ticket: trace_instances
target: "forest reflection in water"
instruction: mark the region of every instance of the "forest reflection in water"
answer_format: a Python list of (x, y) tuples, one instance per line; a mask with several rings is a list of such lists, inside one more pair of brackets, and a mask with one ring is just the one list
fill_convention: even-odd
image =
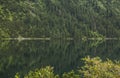
[(29, 71), (33, 69), (38, 68), (44, 67), (49, 65), (54, 67), (55, 73), (62, 74), (60, 73), (71, 71), (69, 70), (74, 70), (79, 67), (83, 65), (82, 64), (81, 58), (83, 58), (88, 55), (92, 57), (98, 56), (102, 59), (104, 59), (108, 58), (111, 60), (120, 60), (120, 41), (115, 40), (101, 41), (79, 41), (69, 40), (71, 41), (64, 40), (60, 40), (36, 41), (38, 40), (30, 41), (20, 41), (22, 42), (14, 41), (6, 41), (2, 40), (4, 41), (0, 41), (0, 76), (3, 78), (5, 78), (14, 77), (14, 76), (16, 72), (20, 72), (21, 74), (25, 74)]

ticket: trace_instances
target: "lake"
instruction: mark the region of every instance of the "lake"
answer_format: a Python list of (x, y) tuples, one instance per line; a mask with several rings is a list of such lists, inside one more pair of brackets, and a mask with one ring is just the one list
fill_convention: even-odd
[(83, 65), (83, 61), (81, 59), (89, 55), (90, 57), (94, 57), (98, 56), (102, 59), (105, 60), (108, 58), (111, 60), (120, 60), (120, 41), (115, 40), (99, 41), (94, 41), (96, 40), (90, 41), (91, 40), (86, 41), (82, 41), (66, 40), (49, 40), (43, 41), (33, 40), (19, 41), (6, 41), (2, 40), (4, 41), (0, 41), (0, 78), (13, 78), (16, 73), (18, 72), (22, 75), (26, 74), (29, 71), (34, 69), (43, 67), (48, 66), (53, 66), (56, 74), (62, 74), (63, 72), (67, 72), (72, 70), (76, 70), (78, 68)]

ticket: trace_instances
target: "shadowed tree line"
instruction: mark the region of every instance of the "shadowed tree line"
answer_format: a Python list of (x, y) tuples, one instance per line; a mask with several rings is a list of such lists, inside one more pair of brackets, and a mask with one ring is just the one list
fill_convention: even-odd
[(120, 37), (120, 21), (119, 23), (120, 17), (120, 9), (119, 4), (120, 6), (120, 1), (118, 0), (73, 0), (75, 1), (71, 0), (9, 0), (11, 1), (5, 0), (0, 0), (0, 38), (12, 37), (16, 37), (20, 36), (25, 37), (45, 37), (58, 38), (71, 37), (77, 39), (87, 37), (87, 38), (92, 37), (116, 37)]

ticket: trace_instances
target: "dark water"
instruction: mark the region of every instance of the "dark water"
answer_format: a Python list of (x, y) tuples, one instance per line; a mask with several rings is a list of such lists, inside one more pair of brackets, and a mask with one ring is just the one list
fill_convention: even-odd
[(93, 57), (98, 56), (102, 59), (104, 60), (107, 58), (111, 59), (112, 60), (120, 60), (120, 41), (82, 41), (66, 41), (58, 40), (54, 40), (52, 41), (24, 41), (20, 42), (16, 41), (1, 41), (0, 44), (0, 78), (13, 78), (16, 72), (21, 72), (19, 73), (23, 75), (25, 74), (29, 71), (34, 69), (44, 67), (49, 65), (54, 67), (55, 73), (61, 74), (61, 73), (70, 71), (70, 70), (74, 69), (74, 70), (83, 65), (82, 64), (81, 58), (82, 58), (89, 55), (89, 56)]

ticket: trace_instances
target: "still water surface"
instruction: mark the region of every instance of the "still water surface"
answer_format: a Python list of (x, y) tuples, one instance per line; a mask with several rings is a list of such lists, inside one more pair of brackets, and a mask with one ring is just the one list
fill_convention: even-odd
[(21, 72), (19, 73), (23, 75), (25, 74), (29, 71), (34, 69), (44, 67), (49, 65), (54, 67), (55, 73), (61, 74), (61, 73), (70, 71), (70, 70), (74, 69), (74, 70), (78, 68), (83, 65), (83, 61), (82, 63), (81, 59), (82, 58), (89, 55), (89, 56), (93, 57), (98, 56), (102, 59), (104, 60), (107, 58), (111, 59), (112, 60), (120, 60), (120, 41), (99, 41), (70, 41), (58, 40), (55, 40), (51, 41), (20, 41), (22, 42), (14, 41), (0, 41), (0, 78), (13, 78), (16, 72)]

